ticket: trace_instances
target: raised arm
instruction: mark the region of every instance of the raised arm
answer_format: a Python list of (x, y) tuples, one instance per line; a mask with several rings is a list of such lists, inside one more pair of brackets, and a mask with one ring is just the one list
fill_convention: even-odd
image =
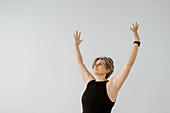
[(76, 31), (76, 34), (74, 34), (75, 43), (74, 46), (75, 53), (76, 61), (78, 68), (79, 71), (81, 75), (83, 80), (84, 80), (85, 84), (87, 85), (87, 84), (90, 80), (95, 79), (93, 76), (87, 69), (83, 62), (83, 61), (80, 51), (79, 47), (80, 43), (84, 40), (80, 40), (80, 37), (81, 33), (80, 31), (78, 36), (78, 31)]
[[(122, 67), (118, 74), (117, 74), (112, 78), (110, 79), (111, 83), (112, 86), (117, 88), (117, 90), (119, 90), (123, 84), (127, 77), (135, 61), (137, 54), (138, 50), (138, 46), (135, 42), (135, 45), (134, 43), (133, 46), (128, 58), (124, 65)], [(133, 23), (132, 24), (133, 28), (130, 27), (130, 30), (133, 32), (134, 38), (135, 41), (140, 41), (140, 40), (139, 36), (137, 32), (139, 24), (138, 26), (137, 22), (136, 21), (135, 25), (135, 27)]]

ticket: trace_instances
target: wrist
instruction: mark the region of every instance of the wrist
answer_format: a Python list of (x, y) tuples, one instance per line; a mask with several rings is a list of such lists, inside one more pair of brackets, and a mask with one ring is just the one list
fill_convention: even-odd
[(139, 41), (140, 43), (140, 39), (136, 39), (133, 41)]
[(138, 33), (136, 33), (138, 32), (134, 33), (134, 37), (135, 41), (140, 41), (140, 39)]
[(79, 44), (75, 43), (74, 45), (79, 47)]
[(137, 44), (139, 48), (141, 42), (139, 41), (135, 41), (132, 43), (136, 45)]

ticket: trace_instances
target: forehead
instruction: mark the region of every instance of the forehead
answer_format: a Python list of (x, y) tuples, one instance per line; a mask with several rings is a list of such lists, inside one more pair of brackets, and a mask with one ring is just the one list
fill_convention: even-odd
[(102, 63), (103, 65), (103, 60), (99, 59), (95, 62), (98, 63)]

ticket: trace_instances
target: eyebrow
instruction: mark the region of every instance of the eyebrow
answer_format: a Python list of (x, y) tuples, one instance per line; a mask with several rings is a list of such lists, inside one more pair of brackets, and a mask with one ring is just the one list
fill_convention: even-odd
[[(103, 65), (100, 61), (99, 64), (102, 64)], [(96, 64), (96, 63), (95, 62), (95, 64)]]

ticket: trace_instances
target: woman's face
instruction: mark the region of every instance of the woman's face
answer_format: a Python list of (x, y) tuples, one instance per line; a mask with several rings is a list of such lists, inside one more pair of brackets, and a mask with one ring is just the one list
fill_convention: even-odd
[(99, 59), (100, 60), (97, 60), (95, 65), (94, 66), (94, 73), (103, 75), (104, 73), (104, 76), (107, 72), (107, 69), (105, 68), (103, 60)]

